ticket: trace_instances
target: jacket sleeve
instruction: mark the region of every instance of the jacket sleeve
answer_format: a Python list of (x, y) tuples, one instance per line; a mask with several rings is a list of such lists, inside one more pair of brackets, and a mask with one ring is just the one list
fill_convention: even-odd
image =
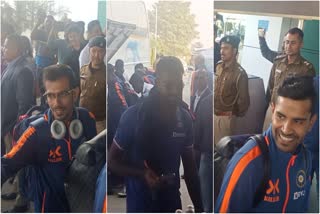
[(235, 111), (237, 116), (244, 116), (248, 109), (250, 105), (250, 99), (248, 87), (248, 77), (246, 73), (244, 72), (242, 72), (238, 81), (238, 85), (239, 95), (236, 106), (237, 109)]
[(199, 108), (199, 113), (195, 119), (194, 128), (194, 148), (198, 151), (202, 150), (201, 149), (201, 145), (203, 144), (204, 130), (205, 129), (204, 124), (205, 120), (209, 118), (206, 118), (206, 114), (208, 114), (207, 110), (203, 104), (203, 102), (201, 102)]
[(259, 37), (260, 51), (261, 49), (262, 56), (272, 63), (273, 63), (273, 62), (277, 55), (279, 55), (279, 53), (275, 51), (272, 51), (268, 46), (266, 42), (266, 39), (263, 37)]
[(34, 93), (33, 95), (34, 86), (33, 88), (34, 80), (32, 72), (27, 68), (23, 68), (21, 72), (19, 73), (17, 77), (16, 88), (16, 100), (18, 104), (18, 114), (17, 116), (24, 114), (31, 108), (34, 103)]
[(115, 90), (116, 94), (116, 96), (118, 100), (120, 103), (121, 108), (125, 109), (124, 110), (128, 108), (128, 105), (125, 97), (124, 92), (122, 88), (118, 82), (115, 82), (114, 85)]
[[(255, 173), (263, 168), (263, 161), (259, 147), (257, 145), (251, 146), (248, 141), (248, 146), (243, 147), (233, 156), (228, 165), (224, 176), (219, 195), (215, 204), (215, 212), (220, 212), (224, 213), (229, 212), (240, 212), (238, 213), (252, 212), (255, 194), (257, 189), (258, 188), (263, 177), (263, 173)], [(250, 146), (250, 149), (247, 148)]]
[(7, 179), (13, 175), (20, 169), (26, 166), (35, 162), (37, 157), (36, 152), (37, 145), (35, 145), (36, 139), (36, 130), (35, 128), (30, 126), (23, 134), (18, 141), (16, 145), (12, 148), (10, 152), (1, 157), (1, 184), (3, 184)]
[(274, 63), (272, 68), (271, 71), (268, 84), (268, 92), (266, 94), (267, 102), (268, 100), (270, 104), (271, 101), (272, 95), (273, 94), (274, 84), (275, 71), (276, 67), (275, 63)]

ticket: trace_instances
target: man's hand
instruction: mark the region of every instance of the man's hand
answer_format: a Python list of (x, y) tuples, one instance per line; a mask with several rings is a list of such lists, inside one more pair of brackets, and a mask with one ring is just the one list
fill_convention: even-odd
[(148, 169), (145, 169), (144, 173), (144, 177), (146, 181), (148, 186), (152, 189), (156, 188), (159, 184), (160, 180), (159, 176), (156, 175), (152, 170), (147, 168)]
[(265, 29), (260, 29), (262, 28), (258, 29), (258, 33), (259, 37), (263, 37), (264, 39), (265, 35)]

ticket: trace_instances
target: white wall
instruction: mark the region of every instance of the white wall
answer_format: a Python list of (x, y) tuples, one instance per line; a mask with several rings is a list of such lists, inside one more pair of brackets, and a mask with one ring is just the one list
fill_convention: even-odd
[(281, 28), (282, 22), (282, 18), (277, 17), (259, 16), (246, 15), (244, 18), (245, 19), (243, 23), (245, 26), (245, 35), (243, 49), (241, 55), (241, 61), (240, 63), (249, 75), (250, 74), (263, 78), (265, 90), (267, 88), (268, 80), (270, 72), (272, 67), (272, 63), (265, 59), (262, 55), (260, 51), (259, 41), (258, 36), (258, 20), (269, 20), (269, 25), (268, 30), (266, 34), (266, 40), (269, 47), (272, 50), (278, 51), (279, 43), (283, 41), (280, 38)]

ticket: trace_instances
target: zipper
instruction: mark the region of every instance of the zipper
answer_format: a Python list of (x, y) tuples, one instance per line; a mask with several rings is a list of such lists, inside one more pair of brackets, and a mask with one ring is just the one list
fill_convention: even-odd
[(71, 145), (71, 141), (69, 136), (69, 140), (64, 139), (65, 142), (67, 143), (68, 151), (69, 160), (72, 160)]
[(295, 155), (293, 155), (290, 159), (287, 166), (286, 173), (286, 182), (287, 188), (286, 192), (286, 196), (282, 211), (282, 213), (285, 213), (287, 206), (290, 194), (290, 179), (289, 175), (290, 169), (294, 164), (295, 160), (297, 156)]

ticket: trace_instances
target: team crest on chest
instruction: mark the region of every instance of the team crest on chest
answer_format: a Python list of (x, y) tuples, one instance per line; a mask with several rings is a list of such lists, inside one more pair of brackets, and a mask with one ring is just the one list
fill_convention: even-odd
[(306, 182), (306, 174), (304, 170), (299, 170), (296, 177), (296, 184), (299, 188), (303, 188), (305, 186)]

